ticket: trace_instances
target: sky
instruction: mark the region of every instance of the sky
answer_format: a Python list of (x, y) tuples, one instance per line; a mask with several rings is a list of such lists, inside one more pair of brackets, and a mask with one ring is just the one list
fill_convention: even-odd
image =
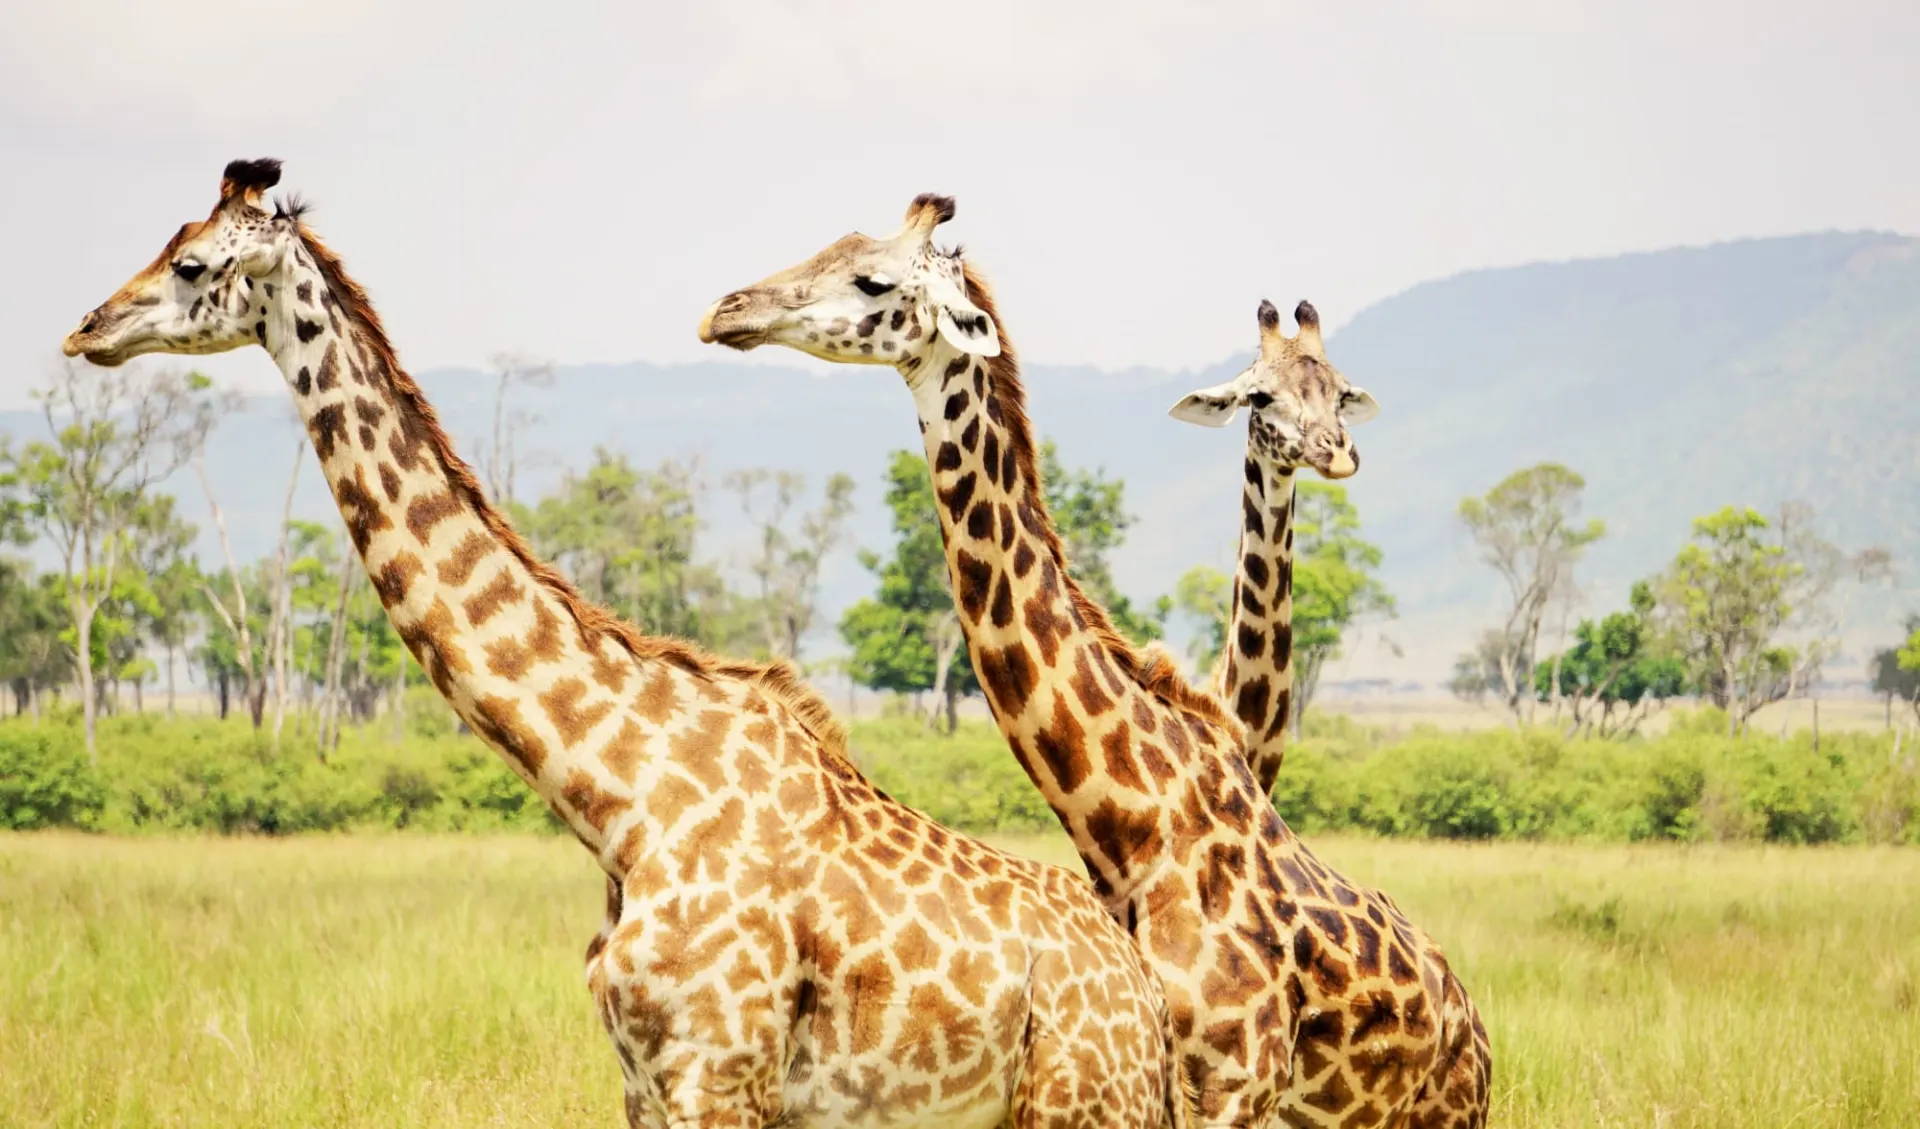
[[(21, 406), (57, 363), (58, 340), (189, 220), (205, 216), (227, 159), (275, 155), (315, 209), (311, 221), (371, 291), (410, 368), (472, 365), (509, 350), (570, 362), (710, 359), (694, 328), (707, 303), (854, 230), (888, 234), (916, 192), (957, 196), (952, 234), (994, 281), (1010, 333), (1032, 361), (1194, 367), (1240, 350), (1257, 300), (1312, 298), (1330, 327), (1411, 284), (1475, 268), (1823, 229), (1920, 230), (1919, 4), (1710, 0), (1341, 4), (994, 0), (939, 4), (708, 0), (698, 4), (352, 0), (325, 3), (84, 0), (9, 6), (0, 40), (0, 228), (11, 264), (0, 293), (0, 406)], [(262, 391), (279, 379), (261, 351), (220, 358), (214, 374)]]

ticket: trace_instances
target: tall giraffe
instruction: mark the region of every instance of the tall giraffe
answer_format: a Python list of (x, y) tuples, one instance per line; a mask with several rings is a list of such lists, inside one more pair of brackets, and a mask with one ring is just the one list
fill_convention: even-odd
[(366, 295), (302, 222), (299, 204), (261, 205), (280, 168), (271, 160), (228, 164), (212, 214), (182, 227), (156, 259), (83, 320), (64, 350), (109, 367), (149, 352), (206, 354), (259, 343), (273, 356), (294, 395), (352, 539), (399, 634), (453, 708), (566, 822), (608, 875), (608, 918), (587, 951), (587, 980), (624, 1070), (626, 1117), (632, 1126), (861, 1126), (908, 1123), (1014, 1126), (1158, 1125), (1184, 1118), (1163, 996), (1134, 946), (1077, 875), (1003, 854), (946, 830), (877, 791), (852, 768), (830, 714), (786, 666), (722, 662), (678, 641), (650, 638), (593, 606), (529, 550), (487, 498), (398, 360)]
[(1257, 311), (1261, 345), (1255, 361), (1230, 381), (1186, 395), (1169, 412), (1176, 418), (1209, 427), (1223, 427), (1245, 406), (1251, 411), (1244, 471), (1243, 524), (1231, 614), (1217, 676), (1220, 692), (1245, 728), (1247, 756), (1259, 790), (1270, 795), (1283, 761), (1293, 691), (1292, 637), (1293, 508), (1296, 470), (1309, 467), (1329, 479), (1344, 479), (1358, 471), (1359, 456), (1346, 427), (1374, 418), (1379, 408), (1370, 394), (1352, 384), (1326, 360), (1316, 310), (1304, 300), (1294, 310), (1298, 331), (1291, 340), (1282, 333), (1278, 309), (1264, 300)]
[(1047, 511), (1017, 363), (985, 285), (957, 252), (934, 248), (933, 230), (955, 214), (952, 199), (916, 197), (900, 230), (884, 240), (850, 233), (808, 260), (718, 300), (700, 323), (701, 339), (743, 349), (778, 343), (826, 360), (893, 365), (913, 395), (933, 478), (957, 609), (987, 700), (1012, 750), (1072, 837), (1109, 911), (1126, 924), (1167, 986), (1181, 1055), (1207, 1125), (1473, 1125), (1483, 1124), (1487, 1078), (1484, 1033), (1439, 950), (1387, 898), (1336, 875), (1295, 838), (1251, 778), (1238, 725), (1213, 696), (1190, 687), (1164, 655), (1136, 653), (1071, 579)]

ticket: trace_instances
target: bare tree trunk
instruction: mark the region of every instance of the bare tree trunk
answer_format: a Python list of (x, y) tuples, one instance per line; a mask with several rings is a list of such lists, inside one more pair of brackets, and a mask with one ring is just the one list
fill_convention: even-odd
[[(205, 468), (204, 449), (194, 457), (194, 464), (205, 492), (224, 556), (228, 566), (235, 601), (233, 614), (229, 614), (222, 600), (208, 588), (205, 593), (234, 636), (241, 670), (243, 699), (249, 703), (255, 728), (259, 727), (262, 718), (254, 695), (255, 673), (246, 600), (239, 567), (232, 551), (222, 511), (216, 500)], [(226, 719), (229, 709), (229, 689), (227, 676), (223, 671), (221, 683), (221, 719)]]
[(352, 555), (342, 552), (339, 593), (332, 620), (325, 666), (325, 682), (319, 709), (319, 757), (324, 762), (331, 748), (337, 747), (339, 720), (337, 702), (346, 649), (344, 629), (354, 573)]
[[(926, 716), (928, 728), (933, 728), (940, 702), (947, 697), (950, 667), (963, 639), (956, 612), (946, 611), (934, 624), (931, 631), (936, 663), (932, 688), (934, 701)], [(949, 699), (949, 732), (953, 731), (951, 704)]]
[(175, 673), (174, 669), (175, 647), (170, 638), (165, 645), (165, 652), (167, 665), (166, 672), (166, 714), (169, 719), (173, 719), (176, 715)]
[(80, 601), (72, 601), (76, 630), (76, 666), (83, 712), (84, 734), (90, 765), (97, 765), (95, 688), (90, 649), (93, 612)]
[(295, 444), (295, 455), (286, 492), (274, 565), (269, 645), (272, 668), (274, 703), (273, 747), (277, 750), (283, 730), (287, 698), (287, 661), (291, 579), (288, 558), (291, 515), (299, 474), (306, 451), (306, 438), (303, 433)]

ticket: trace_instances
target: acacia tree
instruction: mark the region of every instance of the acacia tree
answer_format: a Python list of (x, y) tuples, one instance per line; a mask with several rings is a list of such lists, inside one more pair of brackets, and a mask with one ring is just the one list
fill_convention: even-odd
[(1790, 654), (1776, 641), (1792, 609), (1787, 597), (1799, 571), (1782, 546), (1767, 539), (1768, 519), (1750, 509), (1730, 506), (1715, 514), (1695, 519), (1693, 540), (1654, 583), (1660, 628), (1667, 646), (1686, 663), (1690, 679), (1712, 704), (1726, 711), (1729, 736), (1741, 732), (1754, 712), (1785, 695), (1789, 684)]
[(756, 605), (768, 652), (776, 656), (798, 659), (803, 638), (811, 628), (816, 613), (820, 573), (825, 558), (842, 542), (851, 508), (855, 481), (843, 473), (829, 477), (820, 508), (799, 514), (797, 529), (789, 530), (795, 508), (805, 490), (805, 477), (795, 472), (754, 469), (731, 473), (725, 480), (726, 487), (738, 494), (743, 512), (756, 525), (756, 544), (747, 565), (757, 587)]
[[(1795, 567), (1784, 595), (1789, 608), (1781, 631), (1788, 641), (1786, 699), (1811, 692), (1825, 663), (1837, 653), (1852, 598), (1864, 585), (1891, 581), (1893, 575), (1891, 551), (1879, 546), (1849, 554), (1818, 535), (1813, 507), (1803, 502), (1786, 502), (1773, 528), (1784, 559)], [(1788, 720), (1782, 717), (1782, 737)], [(1815, 699), (1816, 730), (1818, 703)]]
[[(1467, 667), (1481, 667), (1481, 681), (1492, 683), (1517, 720), (1532, 715), (1533, 694), (1529, 693), (1542, 620), (1552, 602), (1572, 596), (1574, 568), (1586, 549), (1605, 533), (1604, 523), (1597, 519), (1581, 523), (1578, 516), (1585, 484), (1582, 476), (1560, 464), (1547, 462), (1511, 474), (1483, 496), (1463, 499), (1457, 513), (1486, 560), (1508, 585), (1509, 609), (1502, 624), (1488, 633), (1476, 654), (1462, 659)], [(1456, 683), (1463, 688), (1473, 683), (1457, 666)]]
[(150, 486), (184, 464), (202, 443), (220, 408), (204, 376), (126, 369), (99, 369), (68, 363), (60, 368), (48, 387), (37, 393), (52, 442), (31, 442), (18, 449), (0, 448), (0, 480), (26, 499), (21, 512), (31, 528), (50, 543), (61, 562), (66, 609), (73, 626), (72, 650), (81, 694), (85, 737), (90, 759), (97, 757), (93, 627), (102, 604), (111, 597), (125, 561), (128, 531)]

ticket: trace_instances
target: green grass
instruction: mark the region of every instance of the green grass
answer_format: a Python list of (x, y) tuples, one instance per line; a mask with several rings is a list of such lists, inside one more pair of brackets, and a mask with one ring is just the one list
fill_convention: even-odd
[[(0, 1126), (540, 1126), (620, 1123), (618, 1069), (583, 988), (580, 958), (600, 912), (600, 885), (584, 853), (563, 838), (406, 835), (256, 839), (105, 838), (59, 833), (0, 836)], [(1323, 856), (1359, 877), (1382, 883), (1444, 943), (1487, 1017), (1496, 1047), (1497, 1126), (1920, 1126), (1920, 852), (1887, 848), (1465, 845), (1335, 838), (1316, 843)], [(1063, 843), (1050, 835), (1008, 844), (1059, 861)]]

